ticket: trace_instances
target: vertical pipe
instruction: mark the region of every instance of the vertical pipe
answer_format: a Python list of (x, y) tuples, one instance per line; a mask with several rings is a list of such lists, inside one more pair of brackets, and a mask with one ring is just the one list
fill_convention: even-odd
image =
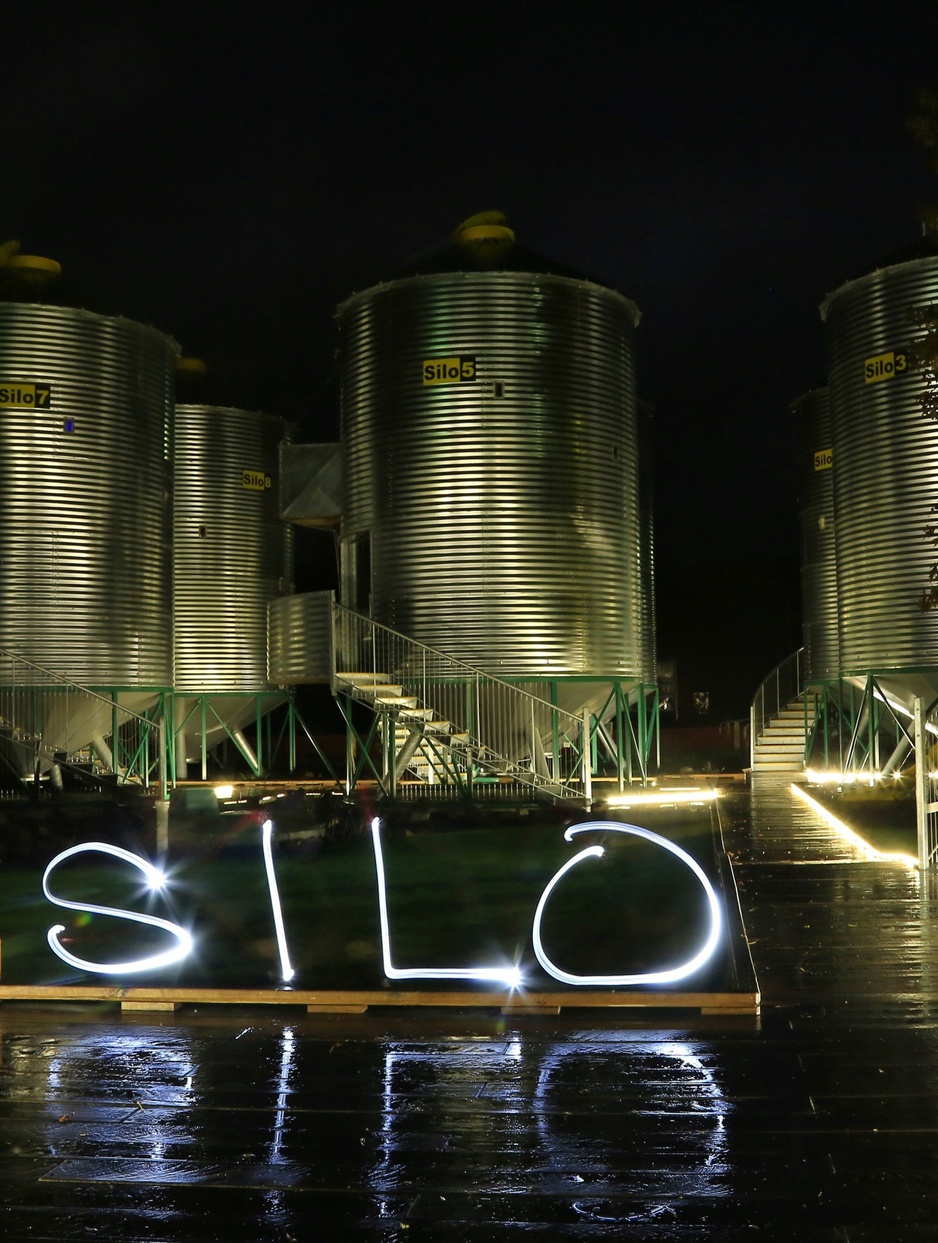
[(111, 767), (114, 774), (119, 777), (120, 769), (119, 717), (118, 710), (118, 703), (119, 693), (115, 689), (112, 693), (112, 732), (111, 743), (112, 763)]
[(199, 699), (200, 711), (201, 743), (200, 748), (201, 770), (201, 777), (202, 781), (207, 781), (207, 707), (205, 695), (200, 695)]
[(923, 870), (929, 866), (928, 818), (929, 786), (927, 746), (925, 724), (926, 713), (924, 700), (917, 696), (914, 700), (914, 735), (916, 774), (916, 822), (919, 865)]
[(584, 793), (587, 809), (591, 808), (592, 798), (592, 771), (590, 761), (591, 732), (590, 727), (590, 713), (587, 707), (582, 713), (582, 776)]

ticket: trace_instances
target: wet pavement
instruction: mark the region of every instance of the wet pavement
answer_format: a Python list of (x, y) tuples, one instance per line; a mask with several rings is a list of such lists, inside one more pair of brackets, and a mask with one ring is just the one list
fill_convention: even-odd
[(0, 1230), (4, 1240), (311, 1240), (339, 1238), (403, 1240), (580, 1239), (938, 1240), (938, 902), (934, 888), (900, 865), (864, 861), (783, 785), (768, 779), (723, 800), (724, 832), (736, 860), (741, 899), (763, 995), (762, 1020), (613, 1012), (511, 1019), (473, 1012), (320, 1016), (206, 1008), (168, 1016), (123, 1015), (105, 1007), (8, 1004), (0, 1010)]

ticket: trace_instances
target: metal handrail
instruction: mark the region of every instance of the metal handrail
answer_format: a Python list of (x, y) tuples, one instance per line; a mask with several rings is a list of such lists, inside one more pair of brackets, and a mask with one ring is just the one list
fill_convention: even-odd
[(760, 684), (753, 697), (751, 708), (750, 742), (752, 763), (755, 745), (771, 721), (803, 692), (803, 661), (804, 647), (793, 652), (775, 667)]
[[(112, 736), (116, 727), (148, 732), (154, 729), (153, 721), (99, 692), (84, 686), (8, 649), (0, 648), (0, 743), (4, 749), (0, 755), (4, 767), (31, 773), (57, 765), (60, 754), (70, 755), (84, 750), (97, 735), (90, 732), (89, 721), (108, 721), (99, 731), (101, 739), (111, 737), (111, 770), (117, 772), (119, 768), (117, 740)], [(164, 762), (161, 745), (158, 757), (162, 777)]]
[[(587, 798), (591, 775), (589, 763), (591, 725), (588, 717), (577, 716), (528, 691), (335, 603), (333, 607), (333, 689), (381, 707), (374, 688), (384, 685), (400, 688), (398, 699), (416, 702), (393, 710), (405, 724), (417, 725), (426, 720), (428, 740), (436, 735), (463, 767), (479, 766), (559, 797)], [(345, 674), (368, 675), (371, 689), (358, 686)]]

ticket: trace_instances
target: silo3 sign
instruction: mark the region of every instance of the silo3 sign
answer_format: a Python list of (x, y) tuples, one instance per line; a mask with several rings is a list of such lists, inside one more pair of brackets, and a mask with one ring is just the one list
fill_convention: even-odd
[(908, 353), (904, 350), (896, 350), (883, 353), (864, 359), (864, 380), (866, 384), (882, 382), (896, 377), (909, 369)]

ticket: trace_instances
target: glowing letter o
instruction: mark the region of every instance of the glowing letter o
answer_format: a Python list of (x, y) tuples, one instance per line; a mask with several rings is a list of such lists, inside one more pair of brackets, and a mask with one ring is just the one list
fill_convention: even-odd
[(569, 827), (563, 836), (570, 842), (576, 834), (594, 831), (618, 832), (643, 838), (675, 855), (691, 870), (700, 882), (708, 901), (710, 912), (710, 928), (704, 944), (692, 958), (678, 967), (662, 971), (623, 975), (582, 976), (563, 971), (554, 964), (544, 950), (541, 935), (542, 917), (552, 891), (563, 877), (584, 859), (602, 857), (605, 849), (597, 845), (586, 847), (560, 867), (544, 888), (539, 899), (534, 918), (532, 932), (534, 952), (541, 967), (556, 980), (573, 985), (603, 986), (670, 983), (686, 977), (702, 966), (712, 955), (721, 934), (721, 915), (719, 901), (708, 878), (696, 860), (680, 847), (662, 836), (637, 826), (612, 822), (592, 822)]

